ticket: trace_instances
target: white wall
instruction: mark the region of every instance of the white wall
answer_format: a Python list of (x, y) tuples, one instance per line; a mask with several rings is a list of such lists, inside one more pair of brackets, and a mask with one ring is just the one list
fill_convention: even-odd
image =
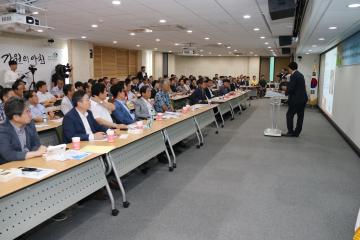
[(237, 76), (242, 74), (259, 76), (260, 58), (258, 57), (197, 57), (179, 56), (175, 56), (175, 71), (176, 75), (189, 75), (191, 74), (196, 76), (200, 75), (212, 77), (216, 74), (223, 75), (228, 75)]
[(69, 62), (72, 66), (73, 68), (72, 72), (71, 77), (72, 82), (74, 83), (77, 81), (87, 82), (88, 78), (93, 78), (94, 68), (94, 63), (93, 59), (90, 59), (90, 49), (93, 49), (93, 44), (85, 41), (75, 40), (70, 40), (69, 43)]
[(318, 76), (319, 76), (319, 71), (320, 65), (319, 67), (320, 56), (316, 54), (311, 54), (309, 55), (300, 55), (302, 56), (302, 60), (301, 61), (297, 61), (298, 65), (298, 69), (304, 76), (306, 83), (307, 92), (309, 93), (310, 89), (311, 80), (312, 78), (312, 74), (314, 70), (314, 65)]
[(153, 75), (154, 79), (158, 79), (158, 78), (162, 77), (163, 73), (163, 56), (161, 52), (153, 52), (153, 60), (154, 58), (153, 67)]
[(174, 54), (168, 54), (168, 76), (170, 76), (172, 74), (177, 74), (175, 73), (176, 71), (176, 58)]
[[(29, 71), (28, 68), (30, 64), (34, 64), (38, 70), (35, 73), (35, 81), (43, 80), (47, 82), (50, 88), (51, 78), (57, 64), (64, 64), (68, 63), (68, 46), (67, 41), (58, 39), (56, 39), (54, 45), (49, 46), (47, 42), (47, 38), (43, 38), (14, 34), (3, 33), (0, 37), (0, 81), (1, 83), (5, 71), (9, 69), (8, 62), (10, 59), (6, 59), (6, 55), (10, 53), (14, 58), (14, 54), (20, 54), (22, 60), (20, 63), (17, 58), (18, 64), (18, 73), (23, 74)], [(41, 53), (44, 57), (44, 62), (38, 61), (31, 59), (34, 55), (38, 57)], [(25, 80), (30, 83), (32, 78), (31, 74), (28, 74), (28, 76)], [(28, 60), (24, 59), (28, 58)]]

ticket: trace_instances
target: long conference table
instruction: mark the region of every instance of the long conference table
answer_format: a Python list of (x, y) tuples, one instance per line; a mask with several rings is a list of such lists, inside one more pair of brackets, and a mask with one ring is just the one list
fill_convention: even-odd
[[(116, 132), (121, 136), (127, 134), (126, 138), (118, 138), (112, 143), (100, 141), (81, 142), (81, 147), (102, 146), (112, 146), (102, 152), (94, 153), (82, 160), (48, 161), (42, 158), (35, 158), (23, 161), (17, 161), (0, 165), (1, 169), (7, 169), (23, 167), (30, 167), (50, 169), (56, 170), (43, 178), (38, 180), (21, 177), (16, 177), (6, 182), (0, 182), (0, 240), (13, 239), (32, 229), (48, 219), (102, 188), (105, 187), (110, 198), (111, 214), (115, 217), (119, 212), (116, 206), (115, 201), (107, 180), (107, 175), (113, 171), (119, 184), (123, 200), (122, 206), (126, 208), (130, 205), (126, 198), (125, 190), (121, 181), (121, 177), (159, 154), (165, 152), (169, 163), (169, 171), (172, 172), (177, 166), (175, 153), (172, 146), (192, 135), (196, 135), (198, 140), (197, 148), (204, 146), (204, 139), (201, 130), (214, 122), (216, 128), (215, 132), (218, 133), (218, 126), (215, 115), (221, 104), (198, 104), (189, 111), (177, 117), (154, 122), (151, 128), (145, 129), (139, 134), (131, 134), (121, 131)], [(40, 138), (43, 144), (57, 136), (61, 123), (49, 121), (49, 126), (39, 127), (38, 130)], [(246, 93), (238, 94), (239, 98)]]

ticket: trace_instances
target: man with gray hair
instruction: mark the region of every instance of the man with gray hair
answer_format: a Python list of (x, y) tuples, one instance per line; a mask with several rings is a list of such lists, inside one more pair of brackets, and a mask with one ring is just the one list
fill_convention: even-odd
[(169, 80), (161, 80), (160, 83), (160, 90), (155, 96), (155, 102), (154, 107), (156, 112), (160, 112), (160, 113), (168, 111), (174, 111), (174, 109), (172, 105), (171, 106), (171, 102), (169, 94), (170, 88), (170, 84)]

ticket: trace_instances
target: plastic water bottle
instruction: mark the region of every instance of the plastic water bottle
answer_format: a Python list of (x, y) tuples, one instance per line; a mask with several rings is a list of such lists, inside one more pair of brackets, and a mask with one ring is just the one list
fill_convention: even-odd
[(42, 117), (44, 125), (45, 124), (49, 123), (48, 122), (48, 117), (46, 112), (44, 112)]

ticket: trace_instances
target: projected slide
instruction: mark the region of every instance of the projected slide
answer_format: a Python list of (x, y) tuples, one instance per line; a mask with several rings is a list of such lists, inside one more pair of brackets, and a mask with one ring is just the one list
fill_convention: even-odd
[(327, 114), (332, 115), (333, 106), (333, 102), (335, 83), (335, 78), (337, 58), (337, 48), (335, 48), (325, 54), (325, 62), (323, 83), (322, 94), (322, 100), (321, 104), (322, 108)]

